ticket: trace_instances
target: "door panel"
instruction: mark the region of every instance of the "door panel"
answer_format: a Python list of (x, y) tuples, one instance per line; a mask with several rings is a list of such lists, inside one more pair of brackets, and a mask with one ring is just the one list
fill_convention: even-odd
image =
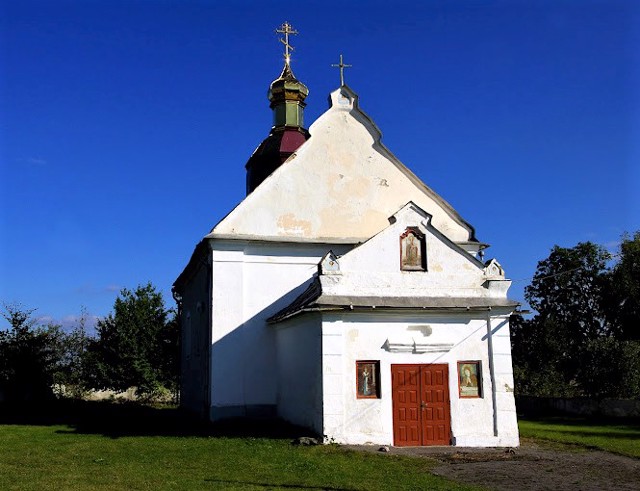
[(423, 445), (450, 445), (450, 424), (448, 388), (448, 365), (421, 365), (420, 370), (422, 383), (421, 388), (422, 400), (426, 402), (427, 407), (422, 413), (422, 421)]
[(433, 365), (392, 365), (392, 382), (394, 446), (445, 445), (450, 445), (450, 412), (448, 386), (448, 366), (441, 364)]
[(420, 373), (418, 367), (414, 366), (394, 366), (392, 369), (392, 387), (393, 409), (394, 431), (394, 441), (404, 442), (401, 444), (414, 446), (421, 445), (420, 401), (418, 400), (420, 392), (419, 381)]

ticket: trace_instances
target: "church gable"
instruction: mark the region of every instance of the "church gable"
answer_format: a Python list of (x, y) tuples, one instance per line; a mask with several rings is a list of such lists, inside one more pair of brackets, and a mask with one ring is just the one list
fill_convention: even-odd
[(505, 308), (511, 311), (517, 304), (506, 297), (511, 281), (504, 278), (504, 272), (497, 261), (491, 260), (484, 264), (438, 231), (432, 224), (432, 216), (410, 201), (387, 221), (392, 222), (385, 230), (340, 257), (329, 251), (318, 264), (318, 274), (308, 288), (293, 303), (270, 318), (268, 322), (277, 323), (306, 311), (361, 308), (382, 309), (458, 310), (467, 312), (475, 309)]
[(288, 160), (268, 177), (235, 209), (212, 230), (210, 237), (259, 238), (269, 240), (320, 241), (357, 243), (367, 239), (384, 229), (388, 224), (388, 217), (410, 200), (429, 212), (435, 227), (454, 242), (475, 241), (473, 228), (460, 217), (451, 206), (424, 184), (389, 152), (381, 142), (381, 133), (371, 119), (359, 109), (357, 95), (345, 85), (331, 94), (330, 107), (309, 129), (311, 136)]
[(363, 295), (386, 295), (447, 297), (454, 296), (467, 297), (486, 295), (485, 283), (488, 277), (483, 263), (448, 239), (432, 225), (432, 216), (410, 201), (389, 220), (393, 223), (371, 239), (336, 260), (339, 270), (344, 279), (339, 281), (326, 280), (327, 285), (332, 284), (336, 290), (348, 289)]

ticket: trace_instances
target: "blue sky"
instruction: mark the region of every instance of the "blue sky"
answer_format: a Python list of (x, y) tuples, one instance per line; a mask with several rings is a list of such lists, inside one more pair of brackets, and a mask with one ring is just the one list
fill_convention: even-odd
[(346, 70), (346, 83), (359, 94), (361, 106), (382, 129), (383, 141), (394, 154), (474, 225), (479, 239), (492, 245), (485, 256), (498, 258), (514, 282), (510, 296), (521, 301), (525, 284), (553, 245), (572, 246), (587, 239), (614, 250), (622, 232), (640, 230), (640, 1), (499, 1), (351, 2), (63, 1), (0, 1), (0, 300), (38, 309), (36, 315), (70, 324), (83, 306), (94, 316), (107, 315), (120, 288), (152, 281), (172, 304), (170, 286), (187, 262), (196, 243), (244, 196), (245, 162), (270, 129), (271, 115), (265, 91), (282, 68), (282, 49), (273, 30), (287, 19), (301, 34), (294, 39), (293, 70), (310, 89), (305, 116), (307, 126), (326, 110), (328, 93), (339, 86), (339, 73), (332, 67), (341, 52), (353, 68)]

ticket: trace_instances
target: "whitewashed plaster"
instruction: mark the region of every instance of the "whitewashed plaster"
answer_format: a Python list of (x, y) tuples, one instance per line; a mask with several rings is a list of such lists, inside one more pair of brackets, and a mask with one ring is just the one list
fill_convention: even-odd
[[(393, 444), (393, 419), (391, 381), (392, 364), (444, 364), (448, 365), (452, 443), (459, 446), (517, 446), (519, 442), (514, 396), (508, 318), (513, 306), (459, 312), (443, 309), (434, 311), (377, 309), (338, 312), (322, 309), (318, 312), (304, 313), (281, 323), (279, 328), (295, 337), (291, 331), (306, 330), (315, 334), (306, 341), (314, 344), (316, 330), (321, 326), (322, 380), (322, 432), (329, 440), (347, 444)], [(343, 255), (328, 254), (322, 259), (319, 277), (322, 289), (322, 298), (337, 297), (354, 299), (359, 296), (379, 299), (382, 306), (388, 297), (503, 298), (505, 302), (509, 281), (504, 279), (504, 272), (495, 260), (486, 266), (438, 232), (431, 224), (431, 216), (410, 202), (392, 217), (392, 224), (373, 238)], [(426, 239), (427, 271), (400, 271), (400, 236), (408, 227), (417, 227)], [(381, 399), (357, 399), (356, 394), (356, 364), (357, 360), (379, 360), (381, 373)], [(483, 394), (481, 398), (459, 398), (457, 361), (480, 360)], [(279, 412), (300, 425), (301, 416), (295, 414), (305, 406), (282, 397), (279, 401)], [(312, 390), (297, 380), (295, 362), (286, 366), (295, 373), (286, 378), (302, 392)], [(298, 364), (303, 374), (308, 372), (307, 359)], [(501, 287), (492, 291), (486, 284), (496, 281)], [(297, 395), (311, 401), (311, 396)]]
[[(266, 324), (266, 319), (292, 301), (303, 289), (317, 269), (317, 263), (330, 246), (326, 244), (286, 244), (225, 240), (210, 240), (210, 246), (212, 287), (211, 292), (211, 391), (209, 404), (211, 408), (211, 419), (243, 415), (244, 408), (277, 407), (276, 343), (274, 330)], [(345, 246), (338, 246), (337, 250), (345, 251)]]
[[(408, 203), (391, 218), (392, 223), (374, 237), (337, 259), (339, 274), (322, 275), (320, 279), (324, 293), (334, 295), (374, 296), (382, 294), (389, 296), (478, 297), (506, 298), (506, 294), (511, 282), (505, 279), (502, 268), (498, 269), (496, 261), (492, 262), (489, 268), (436, 230), (432, 224), (432, 217), (413, 203)], [(400, 271), (400, 236), (408, 227), (415, 227), (424, 234), (426, 242), (426, 271)]]
[(181, 351), (181, 384), (181, 405), (190, 410), (203, 415), (207, 415), (208, 407), (206, 403), (209, 394), (208, 379), (210, 338), (210, 321), (209, 300), (210, 296), (208, 275), (209, 275), (208, 263), (205, 259), (194, 272), (187, 286), (182, 293), (182, 322), (180, 347)]
[(388, 226), (388, 218), (410, 200), (432, 215), (433, 226), (453, 242), (465, 242), (472, 238), (473, 230), (442, 198), (425, 185), (380, 143), (381, 133), (371, 119), (359, 109), (357, 95), (344, 85), (330, 95), (330, 108), (313, 123), (309, 129), (311, 136), (293, 155), (258, 187), (211, 231), (210, 237), (287, 239), (300, 241), (357, 242), (366, 240)]
[[(487, 318), (482, 314), (398, 314), (372, 313), (323, 314), (322, 322), (324, 415), (323, 432), (329, 439), (340, 443), (393, 445), (393, 418), (391, 384), (391, 365), (396, 364), (447, 364), (449, 371), (449, 387), (452, 443), (458, 446), (518, 446), (519, 442), (513, 386), (509, 338), (508, 317), (494, 315), (489, 323), (493, 325), (493, 372), (490, 366), (490, 351), (487, 336)], [(458, 397), (457, 362), (462, 360), (479, 360), (482, 364), (483, 397), (474, 399)], [(380, 360), (380, 399), (357, 399), (356, 394), (356, 364), (357, 360)], [(452, 344), (450, 349), (437, 352), (424, 353), (390, 352), (384, 349), (388, 338), (409, 336), (415, 338), (425, 337), (420, 334), (428, 325), (429, 338), (435, 344)]]
[[(444, 200), (426, 186), (383, 146), (379, 129), (359, 108), (357, 96), (345, 86), (330, 95), (330, 108), (310, 128), (311, 138), (207, 235), (207, 251), (199, 268), (194, 266), (200, 259), (192, 258), (193, 276), (183, 280), (183, 320), (191, 327), (185, 331), (183, 359), (191, 360), (183, 368), (183, 390), (190, 391), (186, 400), (194, 407), (202, 403), (211, 420), (247, 414), (248, 408), (274, 408), (282, 418), (309, 427), (339, 442), (392, 444), (391, 364), (448, 363), (453, 444), (475, 446), (518, 445), (508, 327), (508, 308), (476, 313), (414, 312), (305, 313), (270, 327), (265, 320), (290, 304), (312, 280), (320, 261), (331, 248), (338, 258), (333, 273), (320, 275), (323, 292), (332, 295), (505, 298), (510, 283), (498, 263), (483, 264), (473, 257), (479, 246), (473, 239), (473, 229)], [(426, 237), (427, 271), (399, 271), (399, 235), (408, 227), (418, 227)], [(355, 399), (355, 361), (364, 359), (381, 360), (382, 396), (379, 400)], [(482, 360), (484, 398), (460, 400), (457, 396), (457, 360)], [(210, 354), (196, 359), (197, 351), (204, 347)], [(195, 372), (209, 365), (206, 377)]]
[(307, 316), (299, 317), (275, 328), (277, 343), (277, 366), (278, 384), (277, 407), (279, 417), (291, 423), (312, 429), (318, 434), (323, 434), (323, 393), (322, 386), (323, 370), (322, 363), (321, 324), (319, 315), (313, 314)]

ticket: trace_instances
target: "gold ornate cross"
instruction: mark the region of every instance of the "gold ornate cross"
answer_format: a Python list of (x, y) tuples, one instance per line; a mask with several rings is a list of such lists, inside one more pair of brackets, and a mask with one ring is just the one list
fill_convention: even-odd
[(353, 66), (352, 65), (343, 63), (343, 56), (344, 55), (340, 54), (340, 63), (338, 64), (333, 64), (330, 66), (334, 67), (338, 67), (340, 70), (340, 78), (341, 86), (345, 86), (344, 79), (344, 68), (348, 68)]
[(294, 49), (289, 43), (289, 35), (297, 35), (298, 33), (292, 26), (291, 24), (286, 21), (279, 27), (274, 31), (279, 34), (284, 34), (284, 39), (279, 37), (279, 41), (284, 44), (285, 48), (285, 60), (286, 64), (290, 64), (291, 53)]

